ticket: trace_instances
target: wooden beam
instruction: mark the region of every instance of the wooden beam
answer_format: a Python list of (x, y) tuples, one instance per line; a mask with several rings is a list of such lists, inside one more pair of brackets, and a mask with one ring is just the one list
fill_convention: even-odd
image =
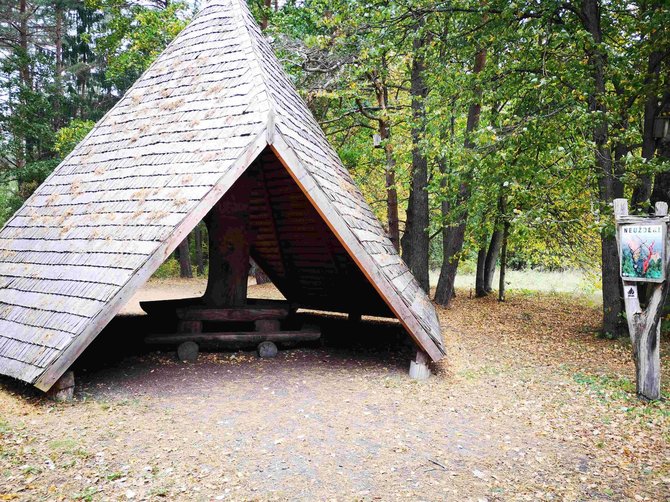
[[(649, 400), (661, 399), (660, 336), (661, 318), (669, 288), (668, 279), (670, 272), (670, 250), (668, 246), (666, 233), (664, 231), (664, 253), (666, 280), (660, 283), (646, 282), (647, 296), (646, 308), (642, 309), (638, 291), (638, 283), (622, 278), (626, 316), (636, 370), (636, 391), (639, 397)], [(620, 230), (621, 225), (633, 223), (642, 224), (656, 224), (663, 223), (666, 227), (670, 222), (668, 216), (668, 204), (661, 202), (656, 204), (654, 217), (628, 216), (628, 203), (626, 199), (614, 199), (614, 212), (617, 225), (617, 246), (621, 247)]]
[(315, 181), (312, 176), (304, 167), (296, 155), (286, 142), (281, 133), (277, 131), (274, 138), (274, 143), (270, 146), (296, 183), (367, 279), (416, 343), (426, 351), (433, 361), (438, 361), (444, 357), (444, 353), (428, 335), (425, 329), (420, 324), (388, 279), (378, 270), (378, 266), (372, 259), (338, 212), (333, 208), (332, 204), (322, 189)]
[(209, 242), (209, 269), (207, 286), (203, 299), (206, 305), (219, 308), (245, 305), (247, 296), (247, 287), (250, 264), (250, 244), (253, 238), (249, 225), (249, 205), (251, 193), (256, 181), (251, 169), (247, 170), (212, 209), (205, 219), (208, 228)]
[(170, 316), (174, 316), (178, 309), (185, 308), (194, 305), (202, 305), (203, 301), (201, 297), (194, 298), (188, 298), (164, 300), (160, 300), (144, 301), (140, 302), (140, 306), (144, 312), (150, 315), (159, 317)]
[(309, 341), (319, 339), (321, 335), (320, 330), (315, 328), (311, 329), (306, 329), (290, 331), (265, 332), (255, 331), (225, 332), (220, 332), (192, 334), (172, 334), (152, 335), (145, 338), (145, 342), (149, 344), (180, 344), (184, 342), (191, 341), (201, 344), (227, 342), (242, 342), (252, 344), (257, 344), (263, 341), (283, 342), (286, 341)]
[(254, 322), (254, 326), (256, 331), (261, 332), (275, 332), (280, 331), (280, 321), (276, 319), (261, 319), (263, 320), (258, 320)]
[(178, 324), (178, 332), (183, 333), (198, 333), (202, 332), (202, 321), (198, 320), (181, 320)]
[(217, 321), (237, 321), (278, 320), (286, 318), (289, 314), (289, 308), (266, 308), (250, 306), (248, 307), (224, 308), (219, 309), (202, 307), (192, 307), (182, 308), (177, 310), (177, 317), (182, 320)]
[(429, 359), (428, 355), (423, 351), (419, 349), (416, 354), (415, 358), (410, 362), (410, 366), (409, 373), (410, 378), (417, 380), (424, 380), (430, 377), (431, 373), (428, 365)]
[(72, 401), (74, 397), (75, 380), (73, 371), (68, 371), (64, 373), (48, 391), (48, 397), (56, 401), (63, 402)]
[(275, 242), (277, 247), (278, 257), (282, 267), (283, 277), (277, 282), (287, 289), (287, 299), (295, 295), (290, 280), (286, 280), (296, 271), (291, 270), (290, 264), (285, 257), (281, 239), (278, 232), (276, 219), (273, 202), (267, 180), (266, 171), (266, 163), (261, 157), (260, 166), (260, 171), (259, 178), (261, 183), (264, 200), (268, 210), (269, 216), (269, 222)]

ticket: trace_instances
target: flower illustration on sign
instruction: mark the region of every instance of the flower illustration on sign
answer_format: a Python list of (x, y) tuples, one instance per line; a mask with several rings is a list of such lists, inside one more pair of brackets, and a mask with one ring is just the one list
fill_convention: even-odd
[(663, 234), (661, 225), (628, 225), (622, 227), (620, 244), (621, 248), (621, 274), (623, 278), (659, 280), (663, 279)]

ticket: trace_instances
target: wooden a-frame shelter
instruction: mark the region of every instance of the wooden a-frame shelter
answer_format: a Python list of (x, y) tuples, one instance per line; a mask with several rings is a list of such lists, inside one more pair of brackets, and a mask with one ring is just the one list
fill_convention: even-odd
[[(223, 239), (238, 239), (287, 299), (301, 307), (361, 314), (385, 315), (399, 319), (419, 349), (419, 356), (439, 360), (444, 353), (438, 320), (433, 306), (399, 256), (381, 226), (277, 60), (242, 0), (212, 0), (14, 215), (0, 231), (0, 373), (48, 390), (196, 225), (208, 215), (211, 235), (213, 225), (229, 230)], [(211, 279), (209, 287), (222, 298), (233, 293), (226, 284)], [(231, 242), (213, 242), (213, 253), (225, 253)], [(219, 272), (230, 265), (218, 262)]]

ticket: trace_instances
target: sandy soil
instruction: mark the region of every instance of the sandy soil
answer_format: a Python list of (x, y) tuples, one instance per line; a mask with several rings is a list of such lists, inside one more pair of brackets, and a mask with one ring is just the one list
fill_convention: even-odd
[[(173, 352), (149, 351), (140, 340), (151, 328), (146, 316), (116, 318), (78, 365), (76, 402), (60, 405), (9, 379), (0, 380), (0, 500), (645, 500), (665, 500), (670, 494), (670, 407), (667, 403), (643, 404), (633, 398), (628, 345), (597, 339), (593, 331), (599, 312), (561, 296), (513, 296), (506, 304), (460, 296), (451, 310), (440, 310), (449, 355), (433, 368), (435, 375), (425, 382), (413, 382), (406, 377), (410, 354), (396, 323), (364, 323), (358, 331), (339, 318), (322, 319), (325, 342), (281, 351), (276, 359), (260, 360), (251, 352), (203, 353), (195, 364), (177, 363)], [(188, 296), (202, 291), (205, 283), (152, 282), (133, 300)], [(250, 288), (258, 296), (278, 295), (268, 286)], [(137, 312), (136, 302), (126, 312)]]

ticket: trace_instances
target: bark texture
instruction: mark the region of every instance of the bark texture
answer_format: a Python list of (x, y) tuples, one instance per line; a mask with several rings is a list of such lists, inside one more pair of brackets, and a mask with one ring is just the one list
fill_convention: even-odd
[[(645, 84), (647, 91), (644, 108), (643, 123), (642, 152), (642, 157), (648, 161), (652, 160), (655, 154), (657, 141), (654, 135), (654, 122), (658, 112), (659, 104), (659, 98), (657, 86), (663, 54), (659, 51), (652, 51), (649, 56), (647, 68), (647, 75), (645, 79)], [(645, 174), (640, 177), (634, 189), (632, 197), (632, 205), (635, 211), (639, 211), (645, 208), (648, 204), (651, 194), (651, 175)]]
[(248, 226), (250, 196), (255, 180), (245, 172), (225, 196), (215, 205), (206, 218), (209, 237), (209, 271), (207, 288), (204, 295), (205, 302), (208, 306), (219, 307), (241, 306), (246, 303), (247, 287), (250, 265), (250, 248), (252, 236)]
[[(447, 305), (455, 295), (454, 283), (463, 246), (468, 216), (467, 210), (461, 209), (466, 206), (470, 193), (469, 180), (465, 177), (460, 184), (457, 199), (457, 207), (460, 212), (454, 226), (450, 227), (448, 232), (443, 232), (443, 261), (435, 295), (435, 301), (440, 304)], [(481, 104), (482, 90), (478, 85), (475, 90), (475, 98), (468, 111), (464, 146), (471, 149), (475, 146), (471, 138), (471, 134), (478, 126), (481, 113)], [(479, 74), (484, 68), (486, 61), (486, 49), (480, 49), (475, 58), (474, 73)]]
[(411, 133), (413, 142), (412, 155), (412, 173), (405, 231), (401, 241), (402, 247), (402, 256), (411, 271), (425, 291), (429, 291), (429, 241), (428, 228), (429, 224), (428, 177), (428, 166), (427, 159), (422, 151), (420, 143), (423, 137), (425, 109), (425, 99), (428, 93), (428, 89), (424, 78), (425, 64), (422, 53), (424, 41), (420, 36), (414, 39), (414, 58), (411, 71), (411, 91), (412, 99), (411, 104), (413, 119), (412, 129)]
[(196, 261), (196, 268), (198, 275), (204, 275), (205, 270), (204, 263), (203, 250), (203, 246), (202, 229), (201, 224), (198, 224), (194, 230), (195, 257)]
[(487, 247), (481, 246), (478, 252), (475, 282), (475, 296), (480, 298), (486, 296), (488, 292), (486, 291), (485, 278), (485, 268), (487, 251)]
[[(614, 198), (623, 196), (623, 188), (615, 175), (612, 154), (609, 144), (609, 127), (607, 117), (607, 107), (605, 103), (606, 85), (606, 56), (600, 48), (602, 41), (601, 18), (601, 8), (599, 0), (583, 0), (581, 4), (580, 16), (583, 26), (593, 39), (593, 43), (586, 53), (592, 80), (592, 91), (588, 98), (589, 112), (599, 115), (600, 120), (593, 126), (592, 137), (595, 147), (594, 165), (598, 177), (599, 195), (602, 210), (607, 211)], [(615, 236), (610, 228), (605, 228), (601, 235), (602, 280), (603, 306), (603, 332), (616, 336), (622, 335), (621, 322), (623, 311), (619, 280), (619, 262)]]
[(501, 219), (497, 219), (495, 228), (492, 235), (487, 252), (485, 263), (484, 278), (485, 288), (488, 293), (493, 292), (493, 283), (496, 266), (500, 252), (502, 242), (503, 230), (503, 223)]
[(187, 236), (180, 244), (178, 248), (178, 259), (180, 266), (180, 277), (185, 278), (192, 278), (192, 271), (189, 248), (189, 241)]

